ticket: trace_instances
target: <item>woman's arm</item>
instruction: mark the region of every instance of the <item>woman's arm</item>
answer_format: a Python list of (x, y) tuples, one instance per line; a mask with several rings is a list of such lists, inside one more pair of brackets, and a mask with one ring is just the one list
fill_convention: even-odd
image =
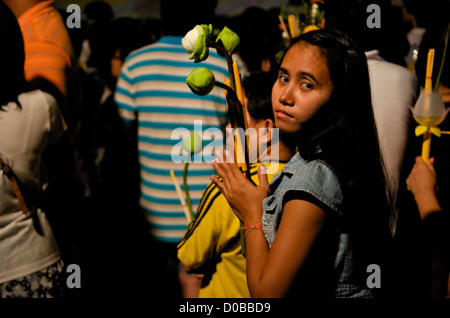
[[(291, 200), (285, 204), (281, 221), (274, 241), (270, 250), (269, 249), (262, 230), (255, 229), (246, 234), (246, 246), (247, 280), (252, 297), (282, 297), (286, 295), (292, 282), (303, 264), (311, 248), (325, 221), (325, 212), (317, 206), (307, 201), (301, 200)], [(255, 186), (243, 176), (242, 172), (234, 164), (214, 162), (214, 167), (224, 181), (220, 181), (215, 175), (211, 178), (222, 192), (238, 217), (242, 220), (245, 226), (252, 226), (261, 222), (263, 210), (262, 201), (268, 194), (268, 185), (267, 178), (262, 171), (258, 170), (260, 186)]]
[(268, 248), (263, 232), (254, 230), (247, 234), (246, 240), (247, 248), (247, 277), (249, 287), (252, 297), (284, 297), (287, 293), (298, 272), (300, 271), (303, 264), (326, 219), (324, 211), (315, 205), (307, 201), (299, 200), (291, 200), (285, 204), (283, 211), (283, 215), (276, 235), (270, 251)]

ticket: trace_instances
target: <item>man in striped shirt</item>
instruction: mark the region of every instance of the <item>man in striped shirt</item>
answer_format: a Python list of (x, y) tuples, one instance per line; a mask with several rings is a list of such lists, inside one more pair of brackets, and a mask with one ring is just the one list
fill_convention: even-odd
[[(151, 234), (167, 253), (176, 261), (176, 245), (181, 239), (187, 228), (188, 223), (169, 171), (173, 170), (183, 190), (182, 181), (184, 163), (176, 162), (172, 159), (173, 150), (182, 143), (182, 137), (173, 133), (182, 130), (189, 132), (198, 131), (203, 134), (203, 140), (211, 139), (207, 132), (213, 129), (217, 131), (224, 130), (227, 120), (227, 107), (223, 89), (214, 88), (212, 92), (205, 96), (198, 96), (191, 92), (185, 81), (192, 70), (198, 67), (205, 67), (211, 69), (219, 81), (229, 76), (226, 61), (212, 49), (207, 60), (199, 64), (194, 63), (182, 46), (181, 41), (184, 35), (197, 24), (210, 23), (206, 12), (201, 16), (191, 12), (202, 6), (196, 1), (161, 1), (161, 13), (164, 36), (156, 42), (132, 52), (126, 59), (122, 68), (115, 94), (115, 100), (118, 106), (120, 115), (126, 124), (131, 125), (137, 122), (138, 148), (141, 182), (140, 206), (150, 224)], [(214, 170), (209, 160), (189, 164), (188, 183), (192, 203), (195, 210)], [(209, 16), (212, 16), (215, 7), (210, 4), (216, 1), (206, 0), (203, 9), (210, 8)], [(223, 141), (222, 137), (214, 141), (221, 146)]]
[[(178, 134), (172, 137), (174, 131), (184, 128), (191, 132), (213, 128), (223, 129), (226, 122), (226, 102), (223, 91), (216, 88), (209, 95), (201, 97), (192, 93), (186, 84), (186, 78), (197, 65), (188, 60), (188, 55), (181, 45), (181, 37), (165, 36), (155, 43), (131, 53), (125, 61), (116, 89), (115, 98), (121, 116), (125, 123), (130, 125), (137, 120), (139, 160), (141, 169), (141, 206), (146, 213), (152, 226), (152, 232), (157, 239), (166, 242), (178, 243), (186, 229), (187, 221), (170, 175), (171, 168), (181, 185), (184, 164), (173, 162), (172, 151), (180, 142)], [(196, 205), (208, 183), (210, 177), (214, 172), (211, 165), (203, 161), (202, 163), (190, 163), (188, 175), (189, 187), (193, 204)], [(216, 71), (217, 78), (226, 77), (226, 66), (217, 54), (210, 52), (210, 57), (201, 65)]]

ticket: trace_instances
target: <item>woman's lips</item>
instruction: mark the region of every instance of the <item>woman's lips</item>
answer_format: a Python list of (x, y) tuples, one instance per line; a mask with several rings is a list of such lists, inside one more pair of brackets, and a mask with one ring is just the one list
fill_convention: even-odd
[(281, 119), (286, 119), (293, 118), (293, 116), (291, 116), (286, 113), (279, 110), (277, 111), (276, 112), (276, 116)]

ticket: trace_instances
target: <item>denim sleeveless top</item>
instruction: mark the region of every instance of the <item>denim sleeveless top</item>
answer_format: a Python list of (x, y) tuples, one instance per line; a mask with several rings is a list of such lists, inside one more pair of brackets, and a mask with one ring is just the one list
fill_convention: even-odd
[[(308, 161), (304, 160), (297, 151), (281, 172), (275, 176), (270, 184), (270, 191), (271, 195), (264, 199), (263, 206), (264, 211), (262, 220), (263, 230), (269, 247), (271, 247), (275, 238), (277, 230), (281, 220), (283, 208), (283, 197), (289, 191), (299, 191), (308, 193), (330, 208), (326, 212), (335, 214), (334, 216), (338, 218), (342, 217), (343, 210), (343, 196), (340, 184), (334, 172), (323, 162), (318, 160)], [(361, 286), (355, 283), (353, 278), (354, 272), (352, 257), (353, 253), (352, 246), (352, 240), (350, 235), (337, 226), (335, 230), (337, 231), (336, 236), (340, 241), (335, 243), (338, 247), (334, 260), (334, 274), (337, 284), (334, 291), (334, 297), (373, 297), (373, 291), (365, 286)]]

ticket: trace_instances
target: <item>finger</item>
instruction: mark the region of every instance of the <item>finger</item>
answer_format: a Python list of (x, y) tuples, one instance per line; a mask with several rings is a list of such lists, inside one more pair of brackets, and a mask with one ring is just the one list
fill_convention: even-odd
[(210, 177), (210, 180), (217, 186), (219, 190), (225, 197), (226, 198), (228, 197), (228, 193), (224, 184), (221, 180), (219, 180), (217, 176), (214, 175)]
[(415, 160), (416, 164), (424, 164), (425, 162), (421, 156), (417, 156)]
[(243, 175), (243, 173), (239, 168), (236, 163), (232, 162), (226, 164), (228, 169), (229, 169), (230, 173), (235, 181), (239, 180)]
[(435, 172), (434, 166), (435, 158), (433, 157), (434, 158), (430, 158), (427, 164), (430, 169), (434, 172)]
[(221, 163), (225, 162), (224, 159), (223, 151), (218, 150), (217, 152), (216, 150), (216, 160), (217, 158), (216, 162)]
[(230, 154), (228, 151), (222, 152), (224, 151), (217, 151), (216, 154), (218, 160), (215, 160), (216, 163), (223, 172), (223, 173), (227, 175), (227, 179), (229, 180), (232, 178), (236, 178), (236, 172), (232, 169), (234, 164), (233, 161), (230, 161)]
[(224, 161), (222, 162), (231, 163), (235, 162), (234, 157), (230, 151), (226, 150), (225, 150), (223, 154), (224, 158), (223, 156)]
[(224, 151), (219, 150), (217, 151), (216, 152), (216, 158), (218, 159), (219, 163), (232, 162), (234, 162), (233, 156), (231, 156), (230, 152), (226, 150)]
[(232, 193), (233, 186), (237, 183), (236, 180), (235, 176), (231, 170), (229, 164), (225, 163), (222, 163), (218, 162), (217, 158), (213, 160), (213, 165), (215, 169), (218, 174), (223, 180), (222, 185), (223, 183), (222, 193), (227, 193), (227, 199), (228, 197), (228, 193)]
[(412, 187), (411, 189), (412, 183), (412, 178), (410, 174), (406, 180), (407, 189), (408, 191), (412, 191)]
[(212, 163), (214, 168), (219, 176), (226, 182), (228, 181), (228, 176), (226, 172), (225, 170), (224, 172), (223, 165), (225, 165), (219, 162), (219, 158), (215, 158), (217, 159), (212, 160)]
[(259, 186), (263, 189), (268, 191), (269, 187), (269, 185), (267, 173), (266, 166), (265, 168), (264, 164), (261, 164), (258, 169), (258, 172)]

